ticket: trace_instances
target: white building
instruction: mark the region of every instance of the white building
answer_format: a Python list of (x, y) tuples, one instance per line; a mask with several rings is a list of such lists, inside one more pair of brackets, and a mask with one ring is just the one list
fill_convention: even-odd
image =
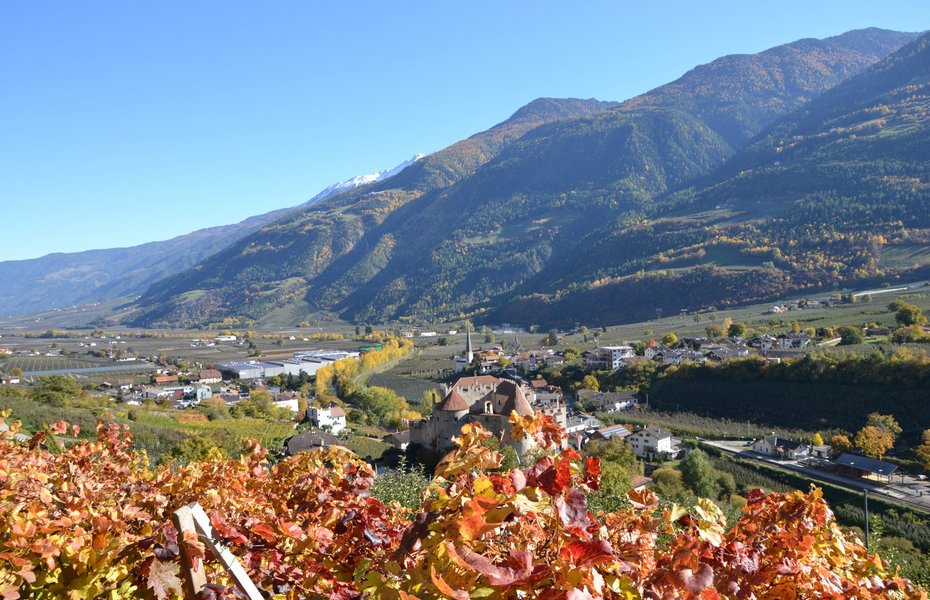
[(671, 458), (678, 453), (679, 449), (675, 447), (671, 433), (658, 427), (651, 426), (641, 429), (629, 435), (626, 439), (627, 443), (630, 444), (637, 456), (642, 459), (651, 460), (666, 459)]
[(794, 460), (804, 458), (808, 455), (808, 447), (801, 443), (774, 435), (769, 435), (753, 443), (753, 451), (767, 456), (771, 456), (776, 458)]
[(346, 427), (346, 413), (341, 407), (335, 406), (331, 406), (327, 408), (310, 407), (307, 412), (307, 416), (312, 425), (319, 428), (328, 427), (333, 435), (336, 435)]
[(777, 341), (777, 348), (780, 350), (795, 350), (805, 348), (813, 342), (811, 336), (805, 333), (791, 333), (778, 336)]
[(592, 356), (587, 359), (586, 366), (597, 369), (608, 370), (616, 370), (623, 367), (622, 360), (635, 357), (635, 351), (632, 346), (621, 345), (619, 346), (607, 346), (599, 347), (595, 349)]
[[(297, 398), (290, 398), (288, 399), (274, 400), (273, 403), (277, 408), (285, 408), (289, 410), (294, 413), (297, 413), (299, 410), (299, 402)], [(343, 418), (343, 428), (344, 426), (344, 415)]]

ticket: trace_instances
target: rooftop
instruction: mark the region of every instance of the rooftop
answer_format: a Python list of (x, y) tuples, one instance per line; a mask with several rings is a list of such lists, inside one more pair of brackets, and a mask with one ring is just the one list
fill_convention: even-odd
[(897, 465), (861, 456), (848, 453), (842, 453), (834, 462), (839, 465), (848, 467), (880, 475), (891, 475), (898, 469)]
[(453, 388), (438, 406), (436, 410), (457, 412), (458, 411), (468, 410), (470, 406), (466, 399), (459, 393), (457, 389)]
[(605, 438), (609, 439), (613, 437), (625, 437), (630, 435), (630, 431), (624, 426), (618, 424), (600, 428), (596, 432)]

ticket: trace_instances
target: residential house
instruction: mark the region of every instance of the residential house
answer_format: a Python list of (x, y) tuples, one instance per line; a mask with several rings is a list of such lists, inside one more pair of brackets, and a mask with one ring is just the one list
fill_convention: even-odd
[(308, 432), (292, 436), (285, 441), (284, 446), (286, 455), (293, 456), (301, 452), (310, 451), (328, 447), (338, 445), (338, 438), (334, 435), (326, 433), (312, 433)]
[(566, 434), (582, 433), (591, 431), (603, 427), (603, 423), (597, 418), (591, 415), (584, 413), (575, 413), (567, 417), (567, 422), (565, 428)]
[(776, 348), (780, 350), (797, 350), (806, 348), (812, 341), (811, 335), (804, 333), (791, 333), (779, 335), (776, 339)]
[(611, 425), (610, 426), (602, 427), (598, 429), (590, 435), (590, 440), (610, 440), (615, 438), (624, 439), (631, 435), (631, 433), (627, 427), (619, 424)]
[(638, 397), (636, 393), (631, 391), (609, 392), (601, 392), (590, 390), (579, 390), (578, 395), (585, 407), (589, 410), (600, 412), (619, 412), (624, 410), (628, 410), (636, 406), (638, 402)]
[(308, 408), (307, 413), (307, 418), (313, 426), (320, 428), (328, 427), (330, 432), (335, 435), (339, 434), (346, 426), (346, 412), (339, 406), (332, 405), (326, 408), (312, 407)]
[(551, 354), (544, 357), (544, 362), (545, 366), (550, 367), (558, 366), (564, 364), (565, 360), (564, 356), (555, 354)]
[(632, 477), (630, 481), (631, 488), (636, 491), (641, 491), (647, 487), (652, 481), (652, 477), (637, 475)]
[(719, 362), (741, 357), (738, 351), (725, 346), (721, 346), (710, 350), (705, 355), (705, 359), (710, 362)]
[(203, 384), (216, 384), (222, 382), (222, 375), (219, 370), (213, 369), (207, 369), (199, 371), (199, 382)]
[(682, 337), (680, 340), (683, 345), (688, 348), (695, 351), (699, 351), (716, 345), (715, 341), (706, 337)]
[(396, 432), (387, 435), (382, 438), (382, 441), (392, 446), (401, 450), (406, 450), (410, 443), (411, 439), (411, 435), (409, 430), (402, 431)]
[(538, 393), (538, 391), (543, 389), (549, 386), (548, 382), (544, 379), (534, 379), (529, 382), (530, 387), (534, 391)]
[(724, 340), (722, 346), (735, 353), (739, 357), (744, 357), (749, 356), (750, 352), (746, 340), (740, 337), (729, 337)]
[(763, 352), (771, 350), (776, 347), (777, 341), (776, 337), (766, 334), (765, 334), (752, 339), (749, 344), (751, 347)]
[(290, 410), (291, 412), (296, 413), (299, 411), (299, 395), (294, 392), (288, 392), (272, 391), (272, 403), (278, 408), (285, 408)]
[(541, 406), (558, 406), (562, 404), (564, 400), (564, 394), (562, 390), (559, 386), (551, 385), (542, 379), (538, 379), (530, 381), (530, 387), (535, 397), (535, 403)]
[(752, 447), (754, 451), (760, 454), (783, 460), (796, 460), (808, 457), (808, 447), (801, 443), (774, 435), (770, 435), (754, 442)]
[(644, 351), (644, 357), (645, 357), (651, 360), (657, 356), (671, 351), (671, 349), (664, 345), (657, 345), (653, 346), (647, 346)]
[(638, 457), (645, 460), (672, 460), (680, 453), (680, 449), (674, 442), (671, 433), (659, 427), (649, 426), (634, 432), (626, 438), (627, 443), (631, 446)]
[(635, 351), (632, 346), (622, 345), (617, 346), (604, 346), (596, 348), (590, 356), (585, 359), (585, 366), (592, 369), (607, 370), (616, 370), (622, 368), (622, 360), (635, 356)]
[(659, 361), (663, 364), (672, 364), (676, 365), (693, 362), (698, 364), (706, 362), (707, 358), (701, 351), (684, 349), (673, 349), (668, 352), (656, 355), (653, 359)]

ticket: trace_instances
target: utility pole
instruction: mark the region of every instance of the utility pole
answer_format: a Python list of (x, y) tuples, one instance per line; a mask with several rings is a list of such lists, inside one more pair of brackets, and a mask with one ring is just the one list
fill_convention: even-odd
[(865, 525), (866, 549), (869, 550), (870, 548), (870, 532), (869, 521), (868, 498), (868, 490), (865, 488), (863, 488), (864, 500), (865, 521)]

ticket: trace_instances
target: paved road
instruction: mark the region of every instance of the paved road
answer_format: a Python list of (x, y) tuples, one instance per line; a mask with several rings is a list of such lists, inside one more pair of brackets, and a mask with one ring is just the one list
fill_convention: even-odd
[(903, 481), (896, 474), (893, 484), (889, 485), (862, 479), (856, 479), (806, 466), (794, 461), (781, 461), (754, 452), (738, 442), (701, 440), (701, 443), (707, 444), (732, 455), (796, 472), (816, 481), (826, 482), (858, 492), (866, 490), (871, 494), (911, 506), (924, 511), (930, 511), (930, 482), (919, 480), (906, 474)]

